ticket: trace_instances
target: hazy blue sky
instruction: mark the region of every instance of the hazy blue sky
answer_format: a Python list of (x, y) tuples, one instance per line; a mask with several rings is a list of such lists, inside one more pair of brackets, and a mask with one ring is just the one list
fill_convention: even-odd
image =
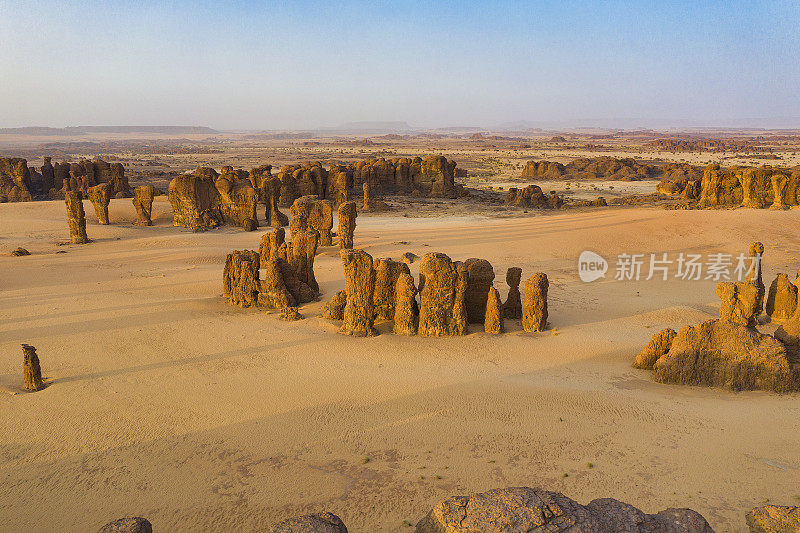
[(545, 124), (664, 125), (670, 124), (727, 125), (756, 117), (768, 126), (800, 125), (800, 0), (775, 1), (485, 2), (195, 2), (89, 1), (73, 2), (0, 0), (0, 127), (31, 125), (206, 125), (219, 128), (309, 128), (363, 120), (402, 120), (416, 126), (491, 125), (522, 120)]

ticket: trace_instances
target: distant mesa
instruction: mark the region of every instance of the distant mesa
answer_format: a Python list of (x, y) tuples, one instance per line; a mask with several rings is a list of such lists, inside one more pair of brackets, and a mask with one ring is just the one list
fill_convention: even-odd
[(0, 128), (0, 135), (22, 135), (45, 136), (69, 136), (90, 134), (113, 133), (125, 134), (136, 133), (179, 134), (215, 134), (220, 132), (211, 128), (202, 126), (73, 126), (64, 128), (38, 127)]
[(381, 133), (394, 133), (400, 131), (408, 131), (412, 129), (410, 125), (404, 121), (362, 121), (358, 122), (348, 122), (332, 127), (323, 127), (318, 129), (325, 131), (332, 131), (356, 133), (383, 134)]

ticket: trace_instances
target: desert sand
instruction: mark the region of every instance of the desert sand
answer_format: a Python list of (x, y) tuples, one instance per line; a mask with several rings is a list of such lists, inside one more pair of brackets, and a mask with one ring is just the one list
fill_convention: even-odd
[[(90, 531), (125, 514), (147, 516), (157, 531), (252, 531), (289, 516), (324, 509), (338, 514), (353, 532), (408, 531), (441, 497), (522, 484), (560, 491), (583, 503), (598, 497), (615, 497), (652, 513), (667, 507), (693, 507), (718, 531), (743, 531), (745, 512), (765, 501), (791, 506), (800, 498), (800, 396), (660, 385), (629, 365), (653, 334), (666, 327), (679, 328), (717, 315), (714, 281), (615, 281), (611, 270), (605, 280), (584, 284), (577, 277), (576, 260), (582, 250), (593, 250), (611, 260), (619, 253), (743, 252), (754, 239), (765, 243), (765, 282), (786, 271), (793, 280), (800, 252), (796, 237), (800, 211), (670, 211), (652, 208), (559, 212), (498, 219), (475, 216), (419, 218), (359, 216), (354, 244), (378, 258), (441, 250), (455, 259), (485, 257), (495, 266), (495, 285), (506, 298), (505, 268), (521, 265), (524, 279), (539, 270), (550, 277), (550, 331), (524, 334), (518, 321), (507, 321), (508, 335), (493, 336), (477, 331), (461, 338), (407, 338), (389, 334), (390, 323), (378, 324), (379, 337), (353, 338), (336, 334), (337, 325), (318, 318), (325, 300), (344, 286), (338, 248), (322, 248), (314, 266), (324, 299), (300, 308), (307, 319), (287, 324), (268, 312), (230, 307), (222, 298), (221, 273), (228, 251), (256, 247), (266, 227), (250, 234), (231, 227), (198, 234), (171, 225), (171, 208), (163, 195), (153, 204), (154, 227), (134, 227), (135, 214), (130, 199), (111, 200), (111, 226), (100, 226), (88, 215), (89, 245), (59, 245), (68, 239), (63, 201), (0, 204), (0, 413), (0, 522), (4, 531)], [(48, 388), (35, 394), (22, 392), (22, 342), (37, 347)], [(27, 247), (31, 257), (7, 256), (17, 246)]]

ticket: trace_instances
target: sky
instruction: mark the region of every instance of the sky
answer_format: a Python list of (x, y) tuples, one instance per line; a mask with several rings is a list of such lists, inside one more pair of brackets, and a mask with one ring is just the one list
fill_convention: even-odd
[(103, 125), (199, 125), (222, 129), (310, 129), (357, 121), (404, 121), (415, 127), (493, 126), (520, 121), (540, 127), (606, 126), (613, 127), (729, 126), (800, 127), (800, 1), (772, 1), (518, 1), (293, 2), (91, 1), (72, 2), (0, 0), (0, 127)]

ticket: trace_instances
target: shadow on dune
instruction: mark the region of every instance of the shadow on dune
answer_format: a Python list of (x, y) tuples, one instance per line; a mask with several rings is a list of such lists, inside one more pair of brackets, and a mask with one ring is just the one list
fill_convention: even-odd
[(248, 355), (254, 355), (272, 351), (286, 349), (313, 343), (321, 341), (318, 337), (308, 337), (302, 339), (250, 348), (246, 348), (217, 353), (151, 363), (87, 374), (54, 379), (48, 384), (59, 384), (91, 380), (159, 369), (176, 367), (194, 364), (227, 359)]

